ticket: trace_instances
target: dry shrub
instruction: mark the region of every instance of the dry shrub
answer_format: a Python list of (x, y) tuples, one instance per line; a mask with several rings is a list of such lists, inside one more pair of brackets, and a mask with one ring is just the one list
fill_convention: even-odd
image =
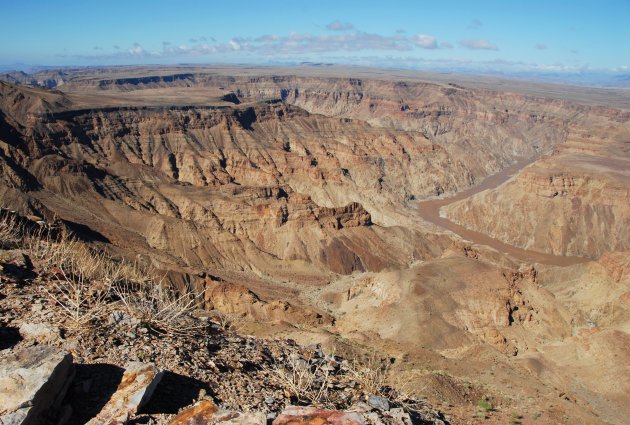
[(50, 284), (45, 290), (61, 309), (72, 325), (77, 328), (83, 328), (103, 317), (107, 311), (107, 304), (112, 301), (112, 289), (114, 285), (137, 275), (132, 266), (123, 261), (116, 261), (103, 252), (88, 247), (71, 236), (64, 236), (55, 240), (41, 234), (30, 237), (29, 254), (35, 258), (41, 269), (51, 277)]
[(224, 331), (228, 330), (232, 330), (237, 332), (242, 329), (245, 323), (245, 315), (236, 313), (225, 313), (215, 309), (210, 311), (209, 312), (211, 322), (219, 326), (220, 329)]
[(282, 364), (276, 364), (270, 369), (271, 375), (277, 385), (285, 388), (302, 403), (332, 407), (329, 396), (330, 371), (325, 362), (320, 362), (312, 363), (307, 360), (301, 358), (298, 353), (295, 351), (288, 355), (288, 359)]
[(383, 390), (386, 386), (386, 381), (390, 363), (379, 356), (378, 356), (375, 350), (361, 360), (354, 358), (350, 363), (350, 373), (354, 379), (360, 386), (365, 394), (372, 395), (383, 395)]
[(14, 215), (3, 214), (0, 218), (0, 248), (5, 249), (13, 248), (18, 245), (21, 239), (21, 227)]
[(190, 314), (198, 302), (198, 298), (189, 292), (178, 296), (175, 291), (165, 289), (161, 280), (152, 278), (156, 273), (135, 263), (116, 259), (104, 252), (89, 246), (69, 233), (52, 232), (50, 227), (42, 226), (34, 231), (27, 231), (20, 227), (15, 217), (4, 216), (0, 221), (0, 244), (6, 245), (15, 243), (25, 249), (33, 262), (37, 266), (40, 276), (49, 276), (49, 283), (44, 289), (50, 298), (60, 308), (72, 327), (85, 329), (98, 324), (114, 303), (121, 303), (131, 316), (139, 320), (150, 328), (160, 332), (186, 332), (199, 328), (198, 322), (190, 321)]
[(139, 283), (124, 281), (115, 285), (113, 289), (117, 297), (125, 307), (129, 315), (137, 319), (148, 328), (159, 333), (185, 334), (199, 330), (205, 326), (191, 317), (191, 313), (198, 305), (200, 294), (195, 296), (190, 291), (180, 294), (173, 290), (166, 289), (161, 282), (148, 281)]
[(276, 384), (288, 390), (301, 403), (318, 405), (329, 408), (335, 408), (330, 392), (329, 386), (339, 380), (353, 380), (362, 394), (367, 395), (381, 395), (388, 398), (392, 395), (385, 383), (388, 370), (388, 362), (383, 360), (374, 353), (369, 356), (360, 359), (356, 357), (349, 361), (343, 361), (341, 369), (331, 367), (330, 359), (335, 359), (334, 355), (324, 354), (323, 358), (308, 360), (302, 358), (297, 351), (292, 351), (283, 362), (276, 363), (269, 371)]

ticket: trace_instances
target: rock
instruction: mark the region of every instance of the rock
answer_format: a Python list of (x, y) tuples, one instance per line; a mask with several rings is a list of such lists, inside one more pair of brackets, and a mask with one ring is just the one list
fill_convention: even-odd
[(384, 397), (371, 395), (368, 399), (367, 403), (372, 407), (378, 410), (383, 411), (388, 411), (390, 407), (389, 405), (389, 401), (385, 398)]
[(60, 333), (59, 328), (45, 323), (24, 323), (20, 326), (19, 331), (20, 335), (25, 339), (35, 340), (40, 343), (51, 343), (60, 340)]
[(33, 265), (28, 255), (21, 250), (15, 249), (17, 250), (6, 250), (0, 251), (0, 270), (1, 270), (17, 278), (28, 278), (33, 277)]
[(394, 408), (388, 411), (387, 415), (391, 417), (392, 421), (396, 424), (401, 425), (412, 425), (412, 421), (408, 413), (407, 413), (401, 408)]
[(350, 411), (354, 412), (363, 413), (370, 412), (372, 409), (372, 407), (366, 403), (362, 401), (359, 401), (351, 406), (349, 410)]
[(273, 421), (273, 425), (322, 425), (326, 424), (335, 425), (361, 425), (365, 424), (365, 420), (357, 413), (332, 410), (325, 410), (312, 407), (307, 407), (289, 406)]
[(135, 414), (137, 410), (147, 403), (162, 377), (163, 372), (154, 365), (137, 362), (133, 362), (128, 364), (116, 391), (95, 418), (91, 419), (88, 423), (90, 425), (97, 425), (106, 424), (110, 425), (126, 423), (130, 416)]
[(384, 425), (384, 423), (381, 417), (378, 412), (373, 411), (368, 412), (363, 414), (363, 418), (371, 425)]
[(12, 350), (0, 356), (0, 424), (6, 425), (13, 424), (19, 424), (28, 425), (44, 423), (43, 419), (51, 409), (58, 408), (74, 376), (73, 362), (71, 354), (46, 345), (36, 345), (17, 351)]
[(4, 265), (12, 265), (19, 268), (28, 269), (32, 268), (32, 264), (30, 259), (28, 255), (23, 251), (18, 249), (12, 250), (4, 250), (0, 251), (0, 262)]
[(179, 413), (176, 417), (171, 420), (170, 425), (189, 425), (210, 423), (214, 416), (218, 411), (217, 406), (210, 400), (202, 400), (195, 403), (195, 404)]
[(179, 413), (176, 417), (171, 420), (170, 425), (198, 425), (213, 424), (254, 425), (266, 425), (267, 421), (266, 415), (259, 412), (245, 413), (220, 409), (210, 400), (201, 400), (190, 407)]

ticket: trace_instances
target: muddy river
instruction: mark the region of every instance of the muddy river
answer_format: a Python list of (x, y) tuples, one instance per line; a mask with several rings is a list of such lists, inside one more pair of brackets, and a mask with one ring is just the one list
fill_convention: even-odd
[(417, 211), (423, 219), (445, 229), (457, 234), (464, 239), (476, 244), (485, 245), (521, 261), (553, 265), (564, 266), (585, 262), (590, 260), (582, 257), (559, 256), (516, 247), (505, 243), (482, 233), (468, 229), (440, 216), (441, 208), (454, 202), (462, 200), (482, 191), (495, 188), (504, 183), (526, 166), (532, 163), (535, 159), (522, 160), (499, 172), (486, 178), (478, 185), (466, 190), (447, 197), (417, 202)]

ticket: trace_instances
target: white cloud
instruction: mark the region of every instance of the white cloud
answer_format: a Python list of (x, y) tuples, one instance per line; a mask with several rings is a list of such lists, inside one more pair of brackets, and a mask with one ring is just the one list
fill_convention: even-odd
[(278, 36), (273, 34), (269, 35), (266, 34), (255, 39), (255, 41), (260, 42), (273, 42), (278, 40), (279, 38)]
[(240, 44), (237, 40), (233, 39), (231, 39), (228, 43), (229, 46), (234, 50), (239, 50), (241, 49), (241, 45)]
[(243, 51), (272, 55), (287, 54), (299, 54), (341, 51), (384, 50), (404, 51), (412, 49), (412, 45), (406, 37), (401, 35), (387, 36), (362, 32), (353, 32), (338, 34), (323, 34), (315, 35), (307, 33), (291, 33), (286, 36), (264, 36), (253, 39), (249, 38), (238, 38), (234, 39), (239, 43)]
[(498, 50), (498, 47), (494, 44), (485, 39), (464, 39), (458, 43), (463, 47), (474, 50)]
[(328, 52), (346, 52), (371, 50), (394, 51), (411, 51), (414, 45), (406, 36), (398, 34), (391, 36), (361, 32), (327, 34), (291, 33), (285, 36), (271, 35), (264, 35), (255, 38), (249, 37), (235, 37), (224, 43), (202, 43), (191, 45), (184, 44), (175, 45), (167, 41), (162, 42), (160, 50), (147, 50), (138, 43), (134, 43), (131, 47), (108, 54), (74, 55), (76, 57), (89, 60), (108, 59), (158, 59), (188, 57), (200, 57), (218, 54), (227, 54), (236, 52), (247, 53), (269, 56), (294, 55)]
[(431, 35), (419, 34), (412, 37), (411, 41), (417, 46), (424, 49), (437, 49), (438, 47), (437, 41), (435, 37)]
[(354, 25), (351, 23), (346, 22), (342, 22), (338, 20), (336, 20), (326, 25), (328, 26), (325, 27), (330, 30), (337, 31), (346, 31), (354, 29)]
[(131, 48), (127, 49), (126, 53), (130, 56), (135, 57), (143, 57), (147, 56), (148, 52), (142, 47), (137, 43), (134, 43), (134, 44)]

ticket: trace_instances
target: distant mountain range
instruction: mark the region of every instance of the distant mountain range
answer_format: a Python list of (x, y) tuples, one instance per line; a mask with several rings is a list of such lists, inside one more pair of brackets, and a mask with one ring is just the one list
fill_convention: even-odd
[[(430, 72), (469, 75), (481, 75), (521, 80), (606, 88), (617, 88), (630, 89), (630, 73), (626, 72), (600, 71), (590, 70), (571, 72), (505, 71), (471, 67), (458, 66), (450, 67), (446, 66), (432, 67), (425, 67), (407, 63), (403, 64), (391, 64), (391, 68), (415, 70), (426, 72)], [(54, 88), (68, 71), (81, 69), (98, 68), (103, 67), (63, 66), (52, 66), (23, 64), (0, 65), (0, 80), (18, 84), (27, 84)], [(282, 66), (330, 67), (338, 64), (323, 62), (312, 62), (286, 63), (282, 62)], [(179, 66), (201, 66), (198, 64), (182, 64)], [(48, 80), (52, 79), (57, 81), (57, 84)], [(387, 66), (379, 66), (379, 68), (387, 68)], [(279, 65), (274, 62), (269, 65)]]

